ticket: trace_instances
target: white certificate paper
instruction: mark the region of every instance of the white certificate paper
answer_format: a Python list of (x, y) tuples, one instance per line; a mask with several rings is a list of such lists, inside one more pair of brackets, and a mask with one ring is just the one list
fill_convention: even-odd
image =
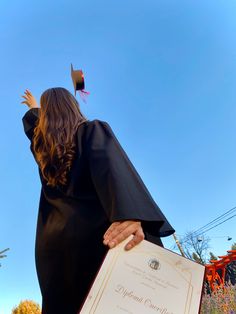
[(130, 238), (116, 247), (109, 250), (84, 304), (80, 312), (82, 314), (122, 314), (126, 313), (131, 314), (198, 314), (201, 296), (205, 267), (168, 250), (154, 244), (145, 240), (129, 251), (124, 251), (124, 247)]

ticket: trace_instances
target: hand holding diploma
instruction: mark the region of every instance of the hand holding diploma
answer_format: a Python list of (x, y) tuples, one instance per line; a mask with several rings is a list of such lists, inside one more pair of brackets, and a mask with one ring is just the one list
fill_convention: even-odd
[[(204, 275), (205, 267), (184, 257), (145, 240), (131, 250), (125, 252), (124, 248), (132, 239), (131, 235), (128, 239), (118, 245), (114, 249), (109, 250), (86, 299), (82, 307), (79, 312), (81, 314), (102, 314), (107, 313), (122, 314), (198, 314), (200, 304)], [(120, 225), (121, 223), (115, 225), (115, 229)]]
[(143, 230), (141, 224), (142, 223), (138, 221), (128, 220), (129, 221), (116, 222), (112, 223), (110, 227), (107, 230), (104, 235), (104, 239), (103, 243), (109, 246), (109, 248), (113, 248), (131, 235), (133, 234), (134, 235), (132, 239), (126, 244), (125, 249), (125, 250), (129, 250), (138, 244), (144, 239), (144, 235)]

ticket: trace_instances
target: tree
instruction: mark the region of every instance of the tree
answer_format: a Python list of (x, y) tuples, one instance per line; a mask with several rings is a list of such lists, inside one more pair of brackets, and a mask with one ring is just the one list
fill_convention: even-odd
[(209, 263), (211, 260), (218, 260), (218, 256), (217, 258), (211, 251), (209, 254), (210, 255), (209, 259)]
[(236, 250), (236, 242), (232, 244), (231, 249), (232, 250)]
[(39, 305), (33, 301), (29, 300), (24, 300), (26, 301), (21, 301), (19, 305), (12, 310), (12, 314), (41, 314), (41, 310)]
[[(183, 249), (185, 254), (188, 258), (197, 262), (204, 265), (208, 262), (209, 258), (209, 253), (208, 251), (210, 247), (209, 242), (210, 242), (210, 238), (205, 236), (201, 236), (201, 237), (197, 236), (192, 232), (187, 232), (184, 236), (184, 237), (180, 239), (180, 243)], [(213, 256), (215, 257), (213, 253), (211, 253), (213, 258)]]

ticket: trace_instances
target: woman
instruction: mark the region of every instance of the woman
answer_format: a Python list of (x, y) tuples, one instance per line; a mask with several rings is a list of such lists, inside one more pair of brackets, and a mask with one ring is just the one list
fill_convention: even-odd
[(124, 249), (129, 250), (145, 238), (162, 246), (160, 237), (171, 235), (174, 231), (153, 199), (107, 122), (96, 119), (90, 121), (81, 113), (78, 102), (70, 92), (63, 88), (52, 88), (45, 91), (41, 96), (39, 108), (35, 99), (29, 90), (25, 91), (23, 103), (30, 108), (23, 118), (24, 130), (31, 142), (31, 150), (39, 167), (39, 173), (42, 184), (38, 215), (35, 250), (36, 266), (42, 297), (42, 314), (76, 314), (80, 309), (108, 249), (112, 248), (132, 234), (132, 239)]

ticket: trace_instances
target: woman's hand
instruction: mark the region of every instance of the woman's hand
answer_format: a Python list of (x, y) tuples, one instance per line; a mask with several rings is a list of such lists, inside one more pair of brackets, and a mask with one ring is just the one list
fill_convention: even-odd
[(26, 93), (22, 96), (25, 100), (20, 103), (25, 104), (31, 109), (32, 108), (37, 108), (39, 107), (35, 98), (30, 91), (26, 89), (24, 93)]
[(133, 234), (134, 235), (133, 239), (128, 242), (125, 247), (126, 250), (129, 250), (139, 243), (144, 239), (144, 235), (143, 230), (141, 224), (142, 223), (138, 221), (134, 221), (130, 220), (131, 221), (116, 222), (112, 223), (110, 227), (107, 230), (104, 235), (104, 239), (103, 243), (111, 248), (115, 247), (118, 244)]

